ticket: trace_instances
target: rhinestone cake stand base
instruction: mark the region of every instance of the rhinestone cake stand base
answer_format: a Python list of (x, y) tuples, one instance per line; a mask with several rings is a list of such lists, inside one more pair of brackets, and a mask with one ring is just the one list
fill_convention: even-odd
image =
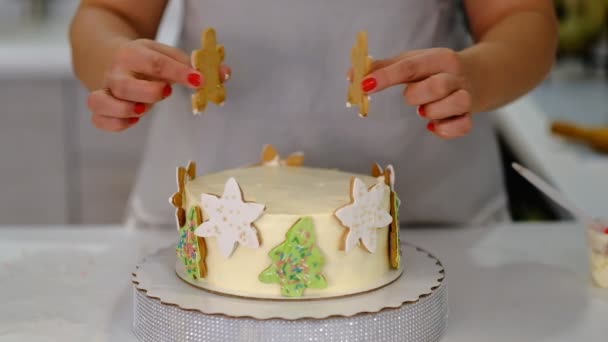
[[(428, 342), (440, 341), (447, 328), (447, 283), (443, 268), (438, 260), (426, 251), (410, 245), (403, 245), (405, 272), (396, 282), (370, 293), (337, 299), (292, 302), (280, 301), (265, 301), (230, 297), (209, 293), (189, 285), (176, 276), (174, 266), (175, 258), (174, 249), (163, 250), (143, 261), (134, 274), (134, 293), (133, 332), (142, 341), (271, 342), (293, 342), (308, 341), (331, 342), (358, 341), (391, 342), (395, 341)], [(431, 286), (425, 290), (424, 282)]]

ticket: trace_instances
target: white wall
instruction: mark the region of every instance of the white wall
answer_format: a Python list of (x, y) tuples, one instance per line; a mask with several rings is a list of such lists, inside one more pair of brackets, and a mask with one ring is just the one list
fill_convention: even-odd
[[(27, 1), (0, 0), (0, 32), (0, 225), (7, 224), (109, 223), (122, 221), (125, 215), (126, 203), (144, 146), (148, 120), (142, 119), (137, 127), (120, 134), (101, 132), (92, 126), (86, 104), (87, 93), (71, 75), (69, 44), (67, 40), (67, 28), (76, 0), (56, 0), (57, 7), (51, 10), (53, 16), (45, 22), (33, 22), (24, 18), (15, 19), (15, 3), (26, 3)], [(176, 0), (171, 3), (158, 38), (165, 43), (174, 43), (179, 33), (181, 13), (181, 2)], [(12, 21), (6, 20), (10, 10)]]

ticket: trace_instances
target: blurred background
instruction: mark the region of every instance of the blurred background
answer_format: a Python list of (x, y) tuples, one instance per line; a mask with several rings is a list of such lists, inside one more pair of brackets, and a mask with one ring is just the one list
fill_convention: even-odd
[[(91, 125), (86, 103), (86, 92), (72, 76), (67, 30), (71, 16), (77, 5), (78, 0), (0, 0), (0, 225), (21, 224), (90, 224), (117, 223), (124, 220), (126, 205), (145, 141), (147, 119), (126, 134), (109, 134), (98, 131)], [(497, 132), (500, 136), (512, 215), (517, 220), (555, 220), (566, 218), (565, 214), (546, 202), (544, 198), (513, 174), (508, 166), (514, 160), (524, 163), (547, 178), (569, 196), (596, 215), (606, 214), (608, 210), (608, 157), (608, 61), (608, 0), (561, 0), (555, 2), (560, 19), (560, 48), (558, 61), (551, 75), (538, 89), (519, 101), (495, 113)], [(174, 45), (179, 34), (181, 2), (172, 0), (157, 39)]]

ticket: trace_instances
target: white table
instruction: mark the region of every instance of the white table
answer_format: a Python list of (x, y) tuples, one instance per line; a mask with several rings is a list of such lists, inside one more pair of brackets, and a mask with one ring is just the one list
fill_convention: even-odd
[[(403, 232), (404, 239), (432, 251), (446, 266), (449, 285), (450, 326), (445, 342), (552, 341), (600, 341), (608, 338), (608, 290), (595, 289), (589, 283), (584, 237), (580, 227), (571, 223), (558, 224), (533, 224), (478, 228), (409, 230)], [(130, 332), (131, 314), (131, 293), (130, 274), (138, 260), (156, 249), (175, 243), (176, 231), (129, 231), (117, 226), (103, 227), (0, 227), (0, 341), (136, 341)]]

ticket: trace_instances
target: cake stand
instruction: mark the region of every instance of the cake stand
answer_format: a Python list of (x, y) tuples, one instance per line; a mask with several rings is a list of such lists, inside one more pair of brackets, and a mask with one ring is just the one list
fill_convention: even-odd
[(402, 247), (405, 270), (402, 276), (391, 284), (372, 292), (347, 297), (323, 300), (276, 301), (239, 298), (215, 294), (196, 288), (180, 279), (175, 272), (175, 252), (173, 248), (161, 250), (142, 261), (133, 274), (133, 332), (142, 341), (269, 342), (320, 341), (324, 342), (355, 341), (387, 342), (391, 341), (426, 342), (439, 341), (446, 331), (448, 311), (447, 302), (447, 283), (443, 267), (437, 258), (419, 247), (403, 243)]

